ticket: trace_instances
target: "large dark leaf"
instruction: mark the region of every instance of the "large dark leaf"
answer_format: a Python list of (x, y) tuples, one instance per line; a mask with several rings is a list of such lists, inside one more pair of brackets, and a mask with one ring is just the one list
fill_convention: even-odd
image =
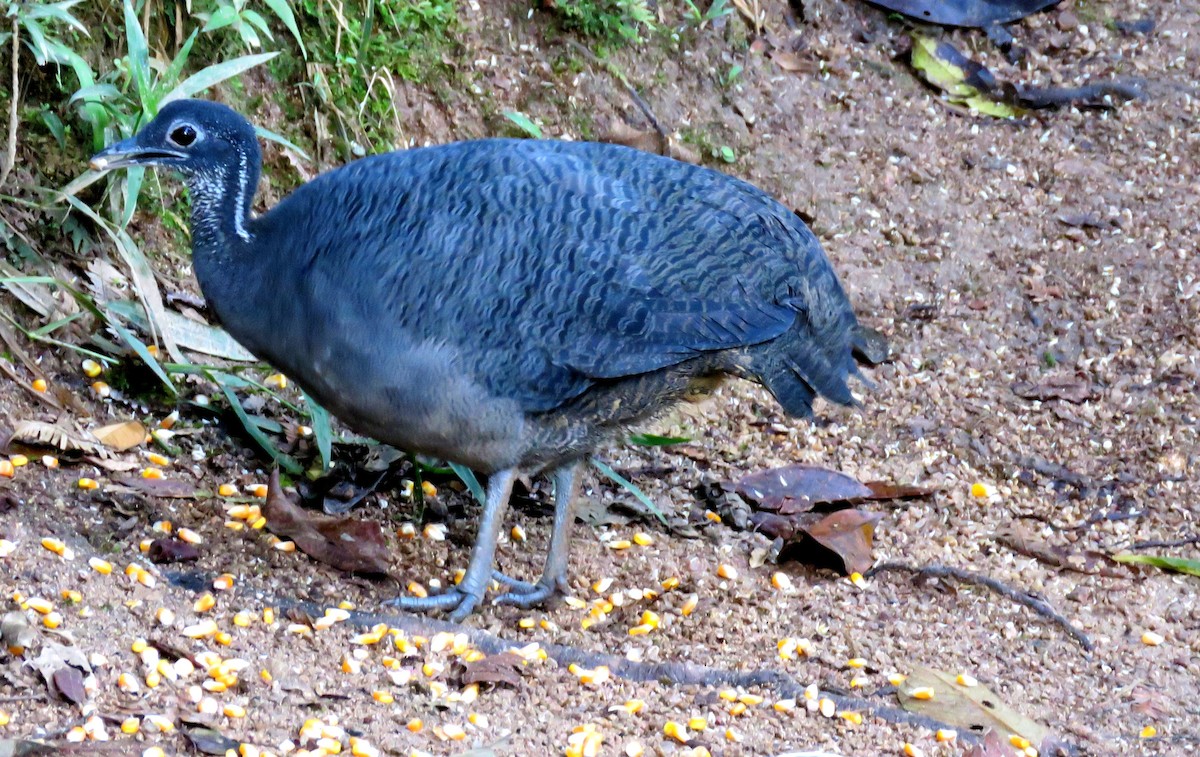
[(776, 511), (784, 515), (810, 510), (814, 505), (823, 503), (861, 500), (872, 496), (872, 491), (857, 480), (840, 472), (815, 466), (797, 464), (748, 474), (737, 482), (736, 491), (745, 498), (756, 503), (760, 509)]

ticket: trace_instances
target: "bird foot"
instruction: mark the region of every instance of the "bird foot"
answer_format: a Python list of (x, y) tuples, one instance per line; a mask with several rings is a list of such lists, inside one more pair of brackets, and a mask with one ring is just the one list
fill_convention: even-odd
[(493, 580), (503, 586), (508, 587), (511, 591), (519, 593), (526, 593), (534, 591), (537, 585), (532, 583), (510, 577), (498, 570), (493, 572), (492, 576)]
[(515, 606), (522, 609), (531, 609), (541, 605), (554, 598), (564, 596), (567, 592), (565, 579), (548, 579), (544, 578), (534, 585), (523, 582), (509, 582), (510, 591), (498, 596), (493, 600), (493, 604)]
[(398, 596), (381, 604), (412, 612), (426, 612), (436, 610), (449, 610), (448, 620), (457, 623), (466, 619), (482, 599), (482, 593), (473, 593), (457, 588), (453, 588), (444, 593), (423, 597)]

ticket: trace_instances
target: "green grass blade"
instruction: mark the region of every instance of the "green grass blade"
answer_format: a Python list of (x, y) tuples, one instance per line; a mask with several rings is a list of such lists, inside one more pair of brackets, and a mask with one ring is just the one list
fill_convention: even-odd
[(293, 476), (300, 476), (304, 470), (303, 466), (292, 457), (279, 450), (246, 412), (231, 388), (224, 383), (224, 377), (219, 378), (217, 373), (210, 371), (206, 374), (210, 380), (214, 381), (222, 391), (229, 405), (242, 424), (247, 433), (280, 467)]
[(504, 116), (532, 138), (541, 139), (544, 137), (542, 130), (536, 123), (525, 114), (517, 111), (506, 111)]
[(629, 437), (628, 441), (632, 444), (640, 446), (653, 447), (667, 446), (687, 443), (693, 440), (687, 437), (675, 437), (661, 436), (650, 434), (634, 434)]
[(126, 328), (114, 319), (109, 319), (108, 324), (122, 339), (151, 369), (160, 379), (164, 385), (172, 395), (178, 395), (178, 390), (174, 383), (163, 369), (157, 360), (148, 350), (145, 344), (138, 339)]
[(460, 478), (480, 504), (486, 504), (486, 493), (472, 470), (460, 464), (452, 462), (448, 462), (449, 467), (453, 470), (456, 475)]
[(144, 181), (145, 167), (139, 166), (133, 166), (126, 170), (125, 175), (122, 210), (119, 226), (123, 228), (129, 224), (136, 210), (141, 187)]
[(149, 63), (149, 54), (148, 45), (136, 11), (131, 0), (123, 0), (124, 11), (125, 33), (128, 49), (128, 57), (131, 70), (140, 102), (144, 109), (149, 106), (152, 95), (151, 87), (152, 75)]
[(1140, 555), (1129, 553), (1121, 553), (1112, 557), (1118, 562), (1128, 564), (1145, 564), (1165, 570), (1177, 572), (1200, 577), (1200, 560), (1150, 555)]
[(302, 56), (307, 60), (307, 53), (296, 20), (295, 16), (289, 3), (285, 0), (263, 0), (266, 4), (285, 26), (296, 40), (302, 52)]
[(216, 84), (234, 77), (249, 69), (266, 62), (277, 56), (278, 52), (266, 53), (242, 56), (207, 67), (187, 78), (164, 96), (159, 104), (165, 104), (174, 100), (189, 98)]
[(591, 463), (603, 474), (630, 492), (662, 523), (666, 526), (667, 522), (666, 517), (653, 501), (633, 483), (619, 474), (609, 466), (597, 458), (592, 458)]
[(264, 139), (277, 143), (295, 152), (304, 159), (311, 161), (310, 156), (300, 147), (278, 133), (256, 126), (255, 128), (256, 134)]
[(315, 400), (308, 393), (303, 393), (307, 405), (317, 447), (322, 463), (322, 472), (328, 471), (331, 464), (332, 440), (332, 431), (329, 413)]

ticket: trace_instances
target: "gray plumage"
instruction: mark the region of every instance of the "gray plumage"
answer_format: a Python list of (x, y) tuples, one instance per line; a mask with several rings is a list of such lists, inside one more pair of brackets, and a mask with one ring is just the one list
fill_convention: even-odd
[(729, 373), (762, 382), (792, 416), (808, 416), (816, 394), (842, 404), (854, 401), (846, 380), (857, 372), (852, 354), (858, 324), (836, 275), (812, 233), (796, 216), (756, 187), (718, 172), (610, 144), (493, 139), (400, 151), (359, 160), (306, 183), (261, 217), (249, 216), (261, 160), (253, 129), (240, 115), (214, 102), (182, 101), (169, 104), (142, 132), (96, 156), (96, 165), (165, 164), (181, 169), (191, 190), (194, 266), (203, 294), (225, 328), (252, 352), (285, 372), (351, 428), (406, 450), (436, 455), (487, 473), (565, 468), (628, 427), (681, 399), (704, 380)]

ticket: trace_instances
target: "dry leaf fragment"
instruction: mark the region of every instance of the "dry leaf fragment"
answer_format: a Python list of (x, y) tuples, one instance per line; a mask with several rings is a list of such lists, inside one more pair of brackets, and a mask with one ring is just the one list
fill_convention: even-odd
[(280, 487), (278, 471), (274, 469), (269, 480), (267, 497), (262, 509), (269, 530), (281, 537), (288, 538), (295, 542), (298, 548), (313, 558), (346, 572), (374, 574), (387, 574), (390, 568), (389, 551), (382, 531), (377, 523), (347, 517), (329, 516), (305, 510), (293, 504)]
[(742, 496), (756, 503), (760, 509), (775, 511), (785, 515), (811, 510), (813, 505), (830, 502), (862, 500), (871, 496), (873, 492), (855, 479), (845, 474), (822, 467), (798, 464), (750, 473), (737, 482), (736, 491)]
[(1062, 400), (1077, 404), (1084, 402), (1092, 397), (1092, 384), (1085, 376), (1076, 373), (1050, 376), (1037, 383), (1017, 382), (1012, 385), (1012, 392), (1025, 399), (1045, 401), (1054, 400)]
[(843, 561), (846, 574), (866, 572), (874, 561), (871, 553), (874, 525), (883, 517), (877, 513), (869, 513), (856, 509), (848, 509), (832, 513), (804, 529), (807, 534), (824, 547), (837, 555)]
[[(1012, 709), (987, 687), (981, 684), (968, 687), (959, 685), (956, 674), (918, 666), (896, 690), (901, 706), (906, 710), (929, 716), (967, 732), (978, 733), (994, 730), (1004, 734), (1018, 734), (1036, 745), (1042, 744), (1051, 735), (1048, 728)], [(937, 693), (934, 699), (919, 699), (911, 695), (915, 689), (931, 688)], [(983, 757), (992, 757), (992, 750), (978, 753)]]
[(114, 483), (147, 495), (165, 498), (194, 499), (197, 492), (193, 486), (179, 479), (157, 479), (131, 475), (114, 477)]
[(92, 435), (107, 447), (120, 451), (126, 451), (142, 444), (145, 440), (147, 432), (143, 424), (134, 420), (107, 425), (93, 430)]
[(520, 682), (524, 661), (520, 656), (510, 651), (488, 656), (473, 662), (465, 663), (461, 682), (464, 686), (474, 683), (481, 683), (504, 684), (516, 687)]
[(47, 446), (56, 448), (61, 451), (77, 451), (104, 457), (111, 453), (91, 434), (84, 430), (40, 421), (27, 420), (18, 423), (10, 438), (10, 442), (16, 442), (34, 446)]

